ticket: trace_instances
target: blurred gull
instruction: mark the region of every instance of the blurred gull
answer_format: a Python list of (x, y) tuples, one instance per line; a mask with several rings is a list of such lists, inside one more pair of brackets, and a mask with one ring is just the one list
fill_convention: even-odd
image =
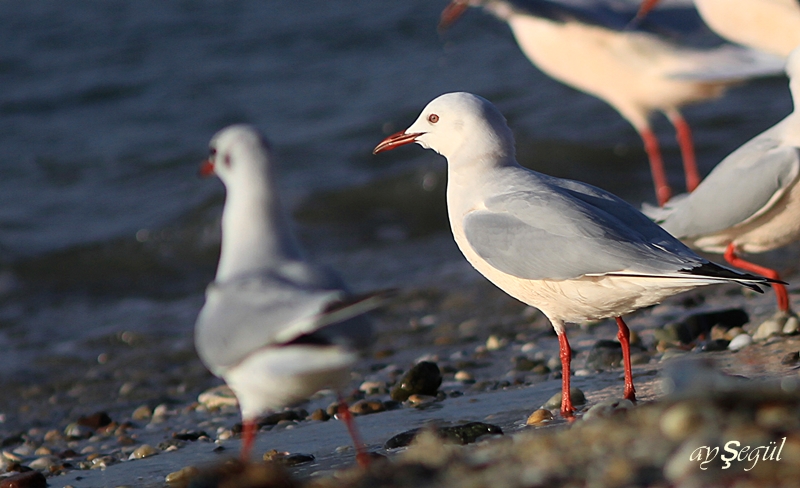
[(690, 128), (678, 109), (682, 106), (719, 97), (729, 85), (754, 76), (773, 75), (782, 71), (783, 62), (780, 58), (744, 48), (729, 45), (702, 49), (676, 45), (655, 34), (625, 29), (631, 19), (601, 5), (589, 8), (544, 0), (453, 0), (442, 14), (442, 25), (446, 26), (455, 21), (468, 6), (479, 6), (509, 24), (520, 48), (532, 63), (549, 76), (576, 89), (595, 96), (607, 102), (631, 123), (642, 139), (649, 161), (658, 203), (662, 205), (673, 195), (664, 168), (658, 141), (650, 125), (649, 117), (655, 110), (664, 113), (674, 126), (683, 160), (687, 191), (693, 191), (701, 180), (697, 166)]
[[(739, 252), (762, 253), (786, 245), (800, 238), (800, 119), (797, 106), (800, 101), (800, 46), (789, 55), (786, 68), (795, 110), (776, 125), (750, 140), (721, 161), (693, 193), (676, 197), (661, 209), (645, 208), (645, 212), (653, 218), (666, 230), (692, 247), (708, 252), (723, 253), (729, 264), (776, 279), (780, 278), (777, 271), (750, 263), (738, 256)], [(779, 310), (773, 319), (783, 327), (788, 319), (795, 323), (790, 326), (796, 328), (796, 317), (791, 309), (786, 288), (780, 284), (774, 284)]]
[[(201, 175), (218, 174), (227, 190), (222, 220), (221, 254), (216, 276), (206, 291), (206, 302), (197, 319), (195, 341), (199, 356), (212, 373), (224, 379), (238, 398), (243, 420), (242, 460), (247, 460), (254, 442), (258, 416), (303, 400), (324, 387), (341, 388), (350, 378), (350, 371), (357, 360), (359, 351), (372, 343), (372, 328), (364, 313), (383, 303), (383, 293), (352, 297), (336, 274), (305, 260), (281, 206), (275, 184), (269, 147), (254, 127), (234, 124), (218, 132), (210, 141), (210, 158), (201, 166)], [(346, 405), (342, 402), (339, 410), (357, 446), (359, 463), (367, 459)]]
[[(800, 2), (796, 0), (694, 0), (694, 4), (703, 21), (720, 36), (730, 41), (780, 56), (786, 58), (792, 50), (800, 44)], [(636, 19), (642, 19), (658, 4), (660, 0), (643, 0)]]
[(468, 261), (489, 280), (513, 297), (540, 310), (548, 317), (558, 336), (562, 366), (562, 416), (572, 417), (574, 410), (569, 394), (571, 350), (565, 333), (565, 324), (616, 317), (623, 352), (625, 375), (625, 399), (635, 400), (630, 359), (629, 330), (620, 316), (659, 302), (666, 297), (704, 285), (735, 282), (760, 291), (757, 284), (766, 284), (768, 279), (723, 268), (698, 256), (630, 205), (610, 193), (584, 183), (551, 177), (523, 168), (516, 162), (513, 136), (504, 118), (494, 105), (482, 98), (468, 93), (448, 93), (430, 102), (416, 121), (407, 130), (388, 137), (375, 148), (376, 153), (414, 142), (443, 155), (448, 161), (447, 205), (451, 227), (456, 243)]

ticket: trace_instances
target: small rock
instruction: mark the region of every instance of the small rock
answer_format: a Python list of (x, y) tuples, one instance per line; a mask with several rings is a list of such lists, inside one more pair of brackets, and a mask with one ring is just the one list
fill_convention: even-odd
[(786, 365), (793, 365), (800, 361), (800, 352), (795, 351), (786, 354), (781, 360), (781, 364)]
[(148, 444), (143, 444), (134, 450), (131, 454), (128, 459), (131, 460), (137, 459), (141, 459), (152, 456), (158, 454), (157, 450)]
[(363, 399), (356, 402), (349, 407), (349, 411), (355, 415), (366, 415), (385, 411), (386, 409), (383, 403), (379, 400), (369, 400)]
[(598, 340), (591, 349), (587, 357), (585, 365), (586, 368), (598, 371), (604, 371), (619, 366), (623, 357), (621, 344), (617, 341), (605, 340)]
[(457, 381), (468, 383), (471, 383), (475, 381), (474, 376), (469, 372), (464, 370), (460, 370), (455, 373), (454, 378)]
[(784, 323), (779, 318), (773, 317), (760, 324), (758, 328), (752, 337), (754, 341), (758, 341), (765, 340), (771, 336), (781, 334)]
[(672, 406), (663, 412), (659, 421), (659, 426), (662, 433), (669, 439), (676, 442), (681, 441), (696, 433), (698, 428), (703, 424), (703, 418), (698, 412), (696, 406), (689, 403), (683, 402)]
[[(433, 430), (437, 437), (464, 445), (475, 442), (478, 438), (488, 434), (497, 435), (502, 435), (503, 433), (501, 428), (497, 426), (480, 422), (472, 422), (458, 426), (444, 427)], [(417, 428), (398, 434), (387, 440), (383, 447), (386, 449), (393, 449), (408, 446), (420, 432), (431, 430), (428, 428)]]
[(202, 437), (209, 438), (208, 434), (204, 431), (185, 430), (180, 432), (176, 432), (172, 434), (173, 438), (184, 441), (196, 441)]
[(93, 435), (94, 431), (90, 428), (86, 426), (76, 423), (72, 423), (66, 426), (64, 431), (64, 435), (69, 439), (77, 440), (78, 439), (87, 439)]
[[(570, 397), (572, 401), (573, 405), (584, 405), (586, 401), (584, 393), (576, 387), (570, 387)], [(543, 408), (552, 410), (553, 409), (560, 409), (562, 400), (562, 393), (560, 392), (552, 396), (542, 407)]]
[(739, 335), (744, 334), (746, 334), (746, 331), (741, 327), (734, 327), (728, 330), (727, 330), (725, 335), (723, 338), (728, 340), (732, 340)]
[(587, 421), (593, 418), (607, 418), (635, 407), (632, 401), (625, 399), (610, 399), (592, 406), (583, 416), (583, 420)]
[(29, 471), (4, 478), (0, 483), (0, 488), (47, 488), (47, 479), (38, 471)]
[(428, 395), (424, 395), (414, 394), (415, 395), (410, 395), (406, 401), (412, 406), (417, 407), (433, 403), (437, 401), (437, 397)]
[(266, 452), (263, 456), (263, 461), (276, 462), (288, 467), (294, 466), (315, 461), (314, 455), (308, 454), (281, 452), (273, 449), (273, 450)]
[(58, 459), (54, 456), (42, 456), (27, 464), (29, 468), (36, 470), (48, 470), (52, 467), (60, 464)]
[(134, 410), (132, 414), (132, 420), (146, 420), (151, 418), (153, 414), (152, 410), (149, 406), (145, 405), (141, 405)]
[(498, 350), (504, 347), (508, 344), (508, 339), (501, 338), (495, 335), (491, 335), (487, 340), (486, 345), (486, 350), (493, 351)]
[(753, 338), (749, 334), (743, 333), (733, 338), (728, 345), (728, 349), (733, 351), (737, 351), (742, 349), (748, 346), (753, 343)]
[(303, 409), (290, 409), (280, 412), (276, 412), (268, 415), (262, 418), (258, 421), (258, 426), (261, 427), (265, 426), (276, 425), (281, 422), (288, 421), (301, 421), (308, 417), (308, 412)]
[(232, 390), (226, 385), (221, 385), (205, 391), (198, 396), (198, 402), (209, 409), (218, 409), (224, 407), (238, 407), (238, 402)]
[(392, 389), (391, 398), (396, 401), (405, 401), (411, 394), (435, 395), (442, 381), (441, 373), (435, 362), (423, 361), (418, 363), (408, 371), (396, 387)]
[(77, 420), (77, 424), (88, 427), (94, 430), (104, 427), (111, 424), (112, 420), (109, 415), (105, 412), (100, 411), (90, 415), (81, 417)]
[(48, 443), (54, 443), (59, 442), (64, 439), (64, 437), (61, 432), (55, 429), (51, 429), (44, 436), (44, 441)]
[(194, 477), (199, 473), (198, 469), (192, 466), (188, 466), (183, 468), (178, 471), (170, 473), (165, 477), (165, 482), (172, 484), (182, 484), (187, 483), (190, 479)]
[(379, 394), (383, 393), (387, 390), (385, 382), (381, 381), (364, 381), (359, 387), (359, 391), (361, 391), (368, 395), (373, 394)]
[(554, 418), (550, 410), (541, 408), (535, 411), (528, 417), (526, 421), (526, 425), (539, 425), (550, 421)]
[(326, 421), (330, 420), (331, 416), (324, 410), (320, 408), (315, 410), (311, 413), (309, 417), (311, 420), (320, 421)]
[(716, 339), (714, 340), (710, 340), (699, 342), (696, 348), (703, 352), (707, 352), (722, 351), (727, 349), (729, 345), (729, 341), (725, 339)]
[(518, 356), (513, 359), (515, 371), (530, 371), (536, 366), (541, 364), (541, 362), (533, 360), (525, 356)]
[(53, 454), (52, 450), (45, 446), (41, 446), (34, 451), (34, 455), (39, 456), (44, 456), (51, 455)]
[(782, 332), (785, 335), (792, 335), (798, 332), (798, 329), (800, 329), (800, 322), (796, 314), (791, 314), (787, 319), (783, 327)]

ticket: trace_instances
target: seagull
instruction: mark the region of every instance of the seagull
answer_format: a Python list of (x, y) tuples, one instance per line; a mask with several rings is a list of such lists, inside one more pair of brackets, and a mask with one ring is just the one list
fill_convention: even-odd
[[(257, 129), (248, 125), (231, 125), (215, 134), (210, 143), (210, 156), (201, 166), (200, 175), (216, 174), (227, 188), (222, 220), (221, 254), (215, 278), (206, 290), (206, 300), (196, 322), (195, 343), (200, 359), (213, 374), (224, 379), (238, 399), (243, 421), (242, 461), (248, 461), (258, 427), (256, 419), (271, 410), (279, 409), (303, 400), (323, 388), (340, 388), (346, 384), (360, 351), (372, 343), (372, 328), (364, 313), (383, 304), (386, 292), (358, 296), (351, 294), (336, 274), (307, 260), (300, 249), (280, 202), (276, 187), (270, 148)], [(367, 457), (346, 404), (341, 401), (339, 411), (356, 445), (359, 463), (365, 464)]]
[[(694, 4), (703, 21), (718, 35), (732, 42), (757, 49), (786, 58), (793, 49), (800, 44), (800, 2), (796, 0), (694, 0)], [(643, 0), (636, 19), (642, 19), (658, 4), (660, 0)]]
[[(661, 209), (645, 207), (644, 211), (665, 229), (691, 247), (713, 253), (723, 253), (727, 262), (734, 266), (778, 280), (780, 275), (774, 270), (750, 263), (739, 257), (740, 253), (763, 253), (783, 246), (800, 239), (800, 111), (800, 45), (788, 57), (786, 69), (795, 110), (778, 123), (744, 144), (720, 162), (691, 195), (678, 195)], [(791, 309), (786, 287), (778, 283), (774, 285), (779, 310), (773, 319), (784, 325), (787, 320), (798, 320)]]
[(574, 418), (574, 410), (569, 394), (571, 352), (564, 325), (614, 317), (618, 326), (618, 338), (622, 346), (625, 375), (624, 398), (634, 401), (635, 397), (630, 361), (629, 330), (621, 316), (659, 302), (669, 296), (704, 285), (733, 282), (761, 291), (758, 285), (770, 282), (766, 278), (738, 272), (715, 264), (697, 255), (629, 204), (608, 192), (584, 183), (549, 176), (521, 167), (516, 160), (513, 135), (500, 111), (486, 99), (469, 93), (457, 92), (442, 95), (430, 102), (410, 127), (383, 140), (372, 152), (378, 153), (413, 142), (445, 156), (448, 164), (447, 205), (452, 232), (459, 249), (476, 270), (511, 296), (542, 311), (549, 319), (558, 336), (562, 369), (562, 417)]
[(690, 127), (679, 110), (681, 106), (720, 97), (728, 86), (754, 76), (772, 75), (782, 71), (783, 61), (772, 56), (731, 45), (702, 49), (679, 46), (651, 33), (624, 29), (630, 23), (615, 12), (598, 6), (590, 10), (546, 0), (452, 0), (442, 13), (441, 26), (451, 25), (469, 6), (479, 6), (509, 25), (521, 50), (531, 62), (547, 75), (569, 86), (606, 101), (630, 123), (641, 137), (648, 157), (658, 203), (662, 206), (673, 194), (666, 175), (658, 140), (648, 120), (654, 111), (663, 112), (674, 126), (683, 161), (687, 191), (693, 191), (701, 181), (696, 159)]

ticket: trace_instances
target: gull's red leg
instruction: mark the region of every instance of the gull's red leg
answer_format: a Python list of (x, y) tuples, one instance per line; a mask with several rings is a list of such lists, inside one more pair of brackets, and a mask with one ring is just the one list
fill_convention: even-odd
[(627, 326), (621, 317), (616, 317), (616, 321), (619, 329), (618, 334), (618, 339), (622, 347), (624, 370), (625, 379), (624, 398), (632, 401), (636, 401), (632, 375), (632, 371), (630, 355), (630, 333)]
[(694, 191), (701, 182), (701, 177), (697, 166), (695, 152), (691, 130), (685, 119), (676, 111), (671, 111), (668, 115), (672, 123), (676, 130), (676, 136), (682, 156), (686, 183), (687, 191), (690, 192)]
[(240, 455), (242, 462), (246, 463), (249, 462), (250, 456), (258, 428), (257, 422), (254, 420), (243, 420), (242, 429), (242, 447)]
[(570, 392), (570, 375), (571, 349), (565, 332), (557, 334), (559, 342), (560, 353), (560, 357), (562, 365), (562, 392), (561, 413), (562, 417), (570, 420), (574, 420), (574, 408), (572, 404)]
[(339, 394), (339, 405), (338, 412), (339, 416), (345, 424), (354, 444), (356, 451), (356, 459), (359, 465), (363, 467), (367, 467), (370, 461), (363, 442), (357, 429), (352, 415), (347, 404)]
[[(750, 272), (756, 273), (775, 280), (780, 280), (779, 274), (773, 269), (757, 265), (749, 262), (737, 256), (735, 247), (732, 242), (726, 249), (724, 256), (725, 260), (732, 265)], [(789, 304), (788, 294), (785, 285), (778, 283), (771, 284), (775, 292), (777, 300), (778, 308), (781, 312), (789, 313), (791, 312)]]
[(659, 206), (663, 206), (672, 196), (672, 191), (669, 185), (664, 166), (658, 141), (651, 129), (647, 128), (641, 130), (640, 135), (644, 143), (645, 149), (648, 156), (652, 176)]

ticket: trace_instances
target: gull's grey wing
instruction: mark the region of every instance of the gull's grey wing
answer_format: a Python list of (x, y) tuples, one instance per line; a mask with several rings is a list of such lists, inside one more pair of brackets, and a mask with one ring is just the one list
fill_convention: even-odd
[(199, 315), (195, 329), (195, 341), (199, 355), (212, 372), (219, 374), (255, 351), (268, 346), (277, 346), (295, 341), (335, 344), (354, 349), (364, 348), (372, 342), (372, 331), (370, 322), (363, 314), (383, 303), (386, 294), (382, 293), (353, 297), (347, 292), (338, 276), (326, 268), (314, 266), (301, 261), (288, 261), (272, 270), (258, 272), (222, 283), (215, 282), (208, 286), (205, 304)]
[(670, 274), (701, 265), (704, 261), (628, 204), (599, 189), (562, 180), (563, 184), (573, 189), (554, 185), (552, 180), (542, 191), (513, 191), (486, 200), (486, 209), (474, 211), (465, 216), (463, 223), (465, 235), (469, 243), (480, 256), (499, 270), (520, 278), (537, 280), (542, 279), (562, 280), (576, 278), (585, 275), (598, 275), (612, 273), (629, 273), (657, 275)]
[(662, 209), (651, 212), (651, 216), (667, 231), (680, 238), (707, 235), (741, 224), (768, 211), (800, 174), (800, 151), (797, 147), (779, 146), (774, 139), (763, 137), (752, 140), (728, 156), (712, 171), (695, 191), (672, 205), (668, 204)]

